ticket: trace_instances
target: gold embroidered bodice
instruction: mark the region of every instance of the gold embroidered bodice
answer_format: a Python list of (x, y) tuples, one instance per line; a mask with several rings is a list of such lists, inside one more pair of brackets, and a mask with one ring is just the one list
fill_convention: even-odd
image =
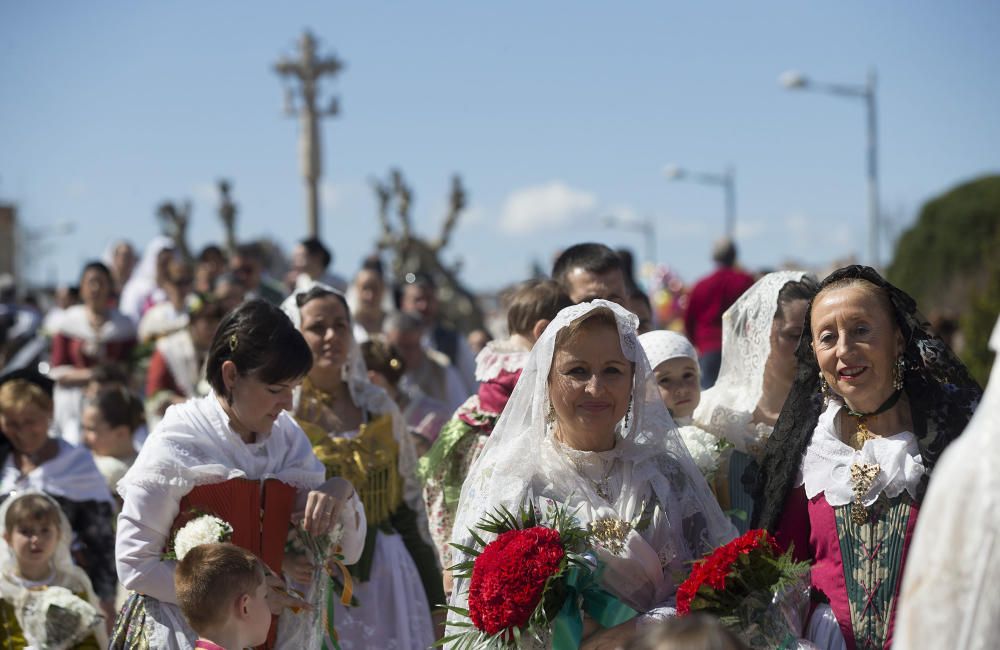
[(327, 469), (327, 477), (339, 476), (349, 481), (356, 489), (363, 503), (369, 527), (375, 527), (386, 521), (402, 504), (402, 480), (398, 469), (399, 447), (394, 435), (391, 414), (378, 415), (362, 425), (356, 436), (333, 433), (321, 422), (309, 422), (302, 414), (309, 414), (322, 420), (325, 409), (314, 403), (308, 404), (310, 396), (303, 392), (299, 407), (296, 412), (296, 419), (311, 441), (314, 453)]

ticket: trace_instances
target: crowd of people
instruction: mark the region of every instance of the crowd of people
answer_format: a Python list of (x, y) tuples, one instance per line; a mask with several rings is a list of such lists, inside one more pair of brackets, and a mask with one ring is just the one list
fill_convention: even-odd
[[(558, 254), (548, 278), (529, 279), (504, 292), (502, 332), (460, 332), (444, 321), (434, 277), (412, 272), (395, 285), (374, 255), (348, 281), (329, 272), (331, 253), (317, 238), (299, 242), (287, 277), (271, 278), (259, 246), (207, 247), (188, 260), (168, 237), (157, 237), (137, 256), (128, 242), (115, 242), (45, 314), (6, 295), (8, 319), (0, 394), (0, 648), (428, 648), (454, 632), (469, 598), (469, 579), (452, 568), (470, 560), (479, 519), (492, 512), (562, 503), (590, 533), (601, 589), (624, 608), (583, 617), (580, 648), (742, 648), (742, 641), (709, 615), (677, 617), (676, 591), (692, 562), (752, 528), (765, 529), (811, 569), (812, 604), (800, 631), (802, 647), (844, 648), (989, 647), (999, 632), (1000, 608), (990, 579), (997, 575), (998, 486), (987, 458), (976, 456), (996, 431), (997, 369), (985, 396), (954, 353), (924, 320), (913, 300), (870, 267), (848, 266), (819, 279), (798, 269), (753, 275), (738, 266), (734, 244), (722, 241), (712, 252), (718, 268), (691, 289), (682, 332), (659, 328), (649, 301), (622, 255), (599, 243), (576, 244)], [(81, 624), (63, 633), (43, 616), (57, 595), (74, 599)], [(178, 534), (209, 514), (226, 532), (182, 552)], [(955, 488), (975, 507), (950, 508)]]

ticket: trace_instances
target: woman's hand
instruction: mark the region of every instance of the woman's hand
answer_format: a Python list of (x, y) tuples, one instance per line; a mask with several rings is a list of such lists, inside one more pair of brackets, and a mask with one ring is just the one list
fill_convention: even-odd
[(634, 636), (636, 631), (636, 624), (634, 619), (613, 627), (600, 630), (585, 638), (581, 644), (580, 650), (620, 650), (624, 648)]
[(332, 531), (339, 518), (344, 506), (354, 493), (354, 488), (347, 480), (335, 476), (308, 493), (304, 510), (302, 514), (302, 524), (304, 529), (311, 534), (317, 536), (324, 535)]
[(285, 576), (289, 578), (294, 583), (305, 586), (309, 585), (312, 581), (315, 566), (311, 560), (305, 555), (296, 555), (286, 551), (282, 565), (282, 569)]
[(294, 610), (311, 610), (312, 608), (310, 604), (304, 600), (291, 594), (288, 590), (286, 583), (279, 577), (271, 573), (266, 576), (267, 590), (266, 597), (268, 605), (272, 615), (279, 616), (285, 608), (291, 608)]

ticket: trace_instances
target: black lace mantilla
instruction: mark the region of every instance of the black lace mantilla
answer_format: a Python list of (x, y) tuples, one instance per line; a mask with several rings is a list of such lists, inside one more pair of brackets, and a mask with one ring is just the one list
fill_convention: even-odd
[[(963, 364), (944, 342), (932, 333), (929, 325), (917, 310), (915, 301), (907, 294), (884, 279), (871, 267), (855, 265), (837, 270), (822, 281), (820, 289), (845, 279), (860, 278), (884, 290), (890, 298), (897, 324), (905, 340), (903, 385), (910, 404), (914, 430), (923, 462), (927, 470), (920, 488), (922, 495), (931, 472), (947, 445), (963, 432), (983, 392)], [(764, 451), (753, 492), (755, 503), (751, 527), (763, 527), (773, 531), (779, 523), (785, 502), (798, 473), (803, 454), (810, 441), (823, 407), (823, 401), (819, 391), (819, 369), (812, 347), (810, 320), (811, 301), (806, 313), (803, 333), (796, 351), (798, 362), (797, 376)]]

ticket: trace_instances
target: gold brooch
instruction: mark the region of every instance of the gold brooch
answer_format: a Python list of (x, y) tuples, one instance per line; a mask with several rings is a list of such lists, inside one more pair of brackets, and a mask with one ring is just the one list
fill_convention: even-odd
[(880, 472), (880, 466), (877, 464), (855, 463), (850, 467), (851, 480), (853, 484), (853, 491), (854, 499), (851, 512), (852, 520), (856, 525), (863, 525), (868, 519), (868, 510), (863, 504), (863, 499), (874, 483)]
[(623, 520), (611, 517), (593, 521), (589, 525), (591, 537), (597, 540), (603, 547), (616, 556), (620, 555), (624, 548), (626, 539), (633, 528), (632, 524)]

